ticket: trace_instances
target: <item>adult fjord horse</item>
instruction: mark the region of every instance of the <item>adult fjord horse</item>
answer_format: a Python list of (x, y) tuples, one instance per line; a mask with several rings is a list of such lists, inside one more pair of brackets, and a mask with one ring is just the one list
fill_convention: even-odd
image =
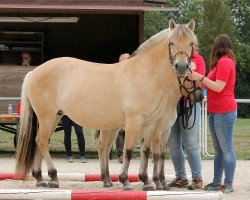
[[(63, 114), (67, 115), (74, 121), (82, 126), (95, 129), (108, 130), (124, 127), (126, 131), (125, 142), (125, 158), (119, 178), (123, 184), (125, 189), (130, 188), (128, 180), (128, 169), (137, 137), (143, 127), (147, 126), (161, 119), (165, 113), (165, 103), (172, 94), (168, 92), (172, 85), (176, 80), (176, 75), (180, 76), (184, 76), (188, 73), (190, 60), (192, 53), (192, 46), (195, 42), (196, 38), (192, 30), (194, 25), (193, 20), (187, 26), (181, 25), (177, 27), (172, 26), (173, 32), (170, 37), (167, 37), (156, 44), (146, 51), (132, 58), (120, 63), (110, 64), (101, 64), (89, 62), (73, 58), (65, 57), (53, 59), (39, 66), (26, 76), (22, 88), (21, 102), (22, 104), (19, 140), (16, 157), (16, 172), (21, 172), (26, 174), (32, 171), (32, 175), (37, 179), (37, 186), (47, 186), (41, 174), (42, 157), (48, 166), (48, 173), (51, 179), (48, 183), (48, 187), (59, 187), (57, 172), (48, 150), (48, 141), (55, 128)], [(171, 55), (173, 55), (174, 63), (171, 64)], [(169, 24), (176, 24), (172, 19)], [(171, 54), (169, 51), (171, 45)]]
[[(165, 103), (166, 112), (163, 118), (148, 126), (141, 128), (141, 161), (139, 177), (144, 184), (143, 189), (146, 190), (154, 190), (154, 186), (149, 182), (147, 173), (148, 157), (149, 153), (150, 145), (152, 145), (153, 156), (154, 162), (153, 179), (158, 190), (169, 189), (165, 181), (164, 170), (164, 162), (166, 151), (166, 145), (168, 138), (170, 134), (171, 128), (176, 119), (176, 105), (182, 94), (188, 97), (187, 98), (191, 97), (198, 101), (202, 100), (202, 96), (201, 90), (197, 90), (197, 89), (192, 81), (188, 81), (185, 77), (179, 77), (180, 83), (179, 83), (176, 77), (176, 80), (172, 85), (172, 87), (168, 89), (169, 94), (172, 94)], [(115, 130), (110, 131), (106, 130), (99, 135), (99, 156), (101, 169), (102, 179), (105, 187), (112, 186), (112, 181), (110, 180), (108, 163), (109, 161), (109, 153), (112, 145), (119, 131)], [(171, 27), (171, 29), (166, 29), (153, 36), (141, 45), (133, 54), (134, 55), (140, 54), (148, 49), (161, 40), (173, 34), (173, 29), (176, 24), (172, 24), (174, 27)], [(161, 144), (159, 149), (159, 139)]]

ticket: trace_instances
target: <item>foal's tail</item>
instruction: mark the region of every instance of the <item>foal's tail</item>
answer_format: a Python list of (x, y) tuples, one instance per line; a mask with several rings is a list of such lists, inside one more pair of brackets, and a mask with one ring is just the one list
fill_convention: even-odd
[(30, 71), (26, 76), (23, 83), (22, 87), (21, 100), (21, 109), (20, 126), (18, 139), (18, 143), (16, 153), (16, 172), (19, 173), (24, 173), (25, 175), (30, 172), (33, 166), (34, 162), (35, 152), (36, 148), (36, 144), (35, 140), (37, 133), (37, 118), (31, 105), (26, 93), (27, 87), (31, 75)]

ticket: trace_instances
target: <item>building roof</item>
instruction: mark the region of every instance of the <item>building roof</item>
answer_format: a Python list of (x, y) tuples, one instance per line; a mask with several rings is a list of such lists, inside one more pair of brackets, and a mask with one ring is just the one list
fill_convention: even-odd
[(42, 13), (121, 13), (119, 14), (131, 12), (152, 11), (177, 11), (180, 9), (176, 7), (166, 7), (164, 6), (156, 7), (151, 4), (147, 3), (93, 3), (71, 2), (21, 2), (23, 3), (17, 2), (0, 2), (0, 12), (5, 12), (3, 13), (9, 12)]

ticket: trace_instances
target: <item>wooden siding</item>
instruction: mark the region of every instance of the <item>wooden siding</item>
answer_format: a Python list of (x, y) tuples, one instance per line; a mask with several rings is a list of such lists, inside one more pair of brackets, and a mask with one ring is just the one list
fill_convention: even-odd
[[(21, 93), (21, 88), (25, 75), (35, 67), (12, 66), (0, 66), (0, 96), (9, 97), (20, 97)], [(13, 112), (17, 112), (17, 105), (18, 101), (11, 101), (5, 100), (7, 101), (0, 101), (0, 114), (6, 114), (7, 112), (7, 107), (9, 103), (13, 103)]]

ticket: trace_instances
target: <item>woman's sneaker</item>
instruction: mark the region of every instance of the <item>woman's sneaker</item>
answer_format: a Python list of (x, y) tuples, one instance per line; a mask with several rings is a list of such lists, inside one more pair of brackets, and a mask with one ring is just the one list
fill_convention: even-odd
[(81, 158), (80, 159), (82, 163), (87, 163), (87, 160), (85, 156), (81, 156)]
[(67, 159), (68, 162), (71, 163), (73, 162), (73, 157), (72, 156), (68, 156)]
[(204, 190), (209, 191), (219, 190), (221, 188), (221, 184), (217, 183), (213, 183), (213, 182), (209, 184), (204, 187)]
[(187, 179), (184, 180), (179, 178), (174, 179), (170, 184), (167, 185), (170, 187), (174, 187), (187, 188), (189, 184)]
[(196, 177), (188, 187), (189, 190), (201, 189), (202, 188), (202, 184), (203, 184), (202, 180)]
[(227, 193), (234, 192), (233, 186), (231, 185), (230, 185), (225, 184), (221, 186), (219, 190), (223, 192), (223, 193)]

